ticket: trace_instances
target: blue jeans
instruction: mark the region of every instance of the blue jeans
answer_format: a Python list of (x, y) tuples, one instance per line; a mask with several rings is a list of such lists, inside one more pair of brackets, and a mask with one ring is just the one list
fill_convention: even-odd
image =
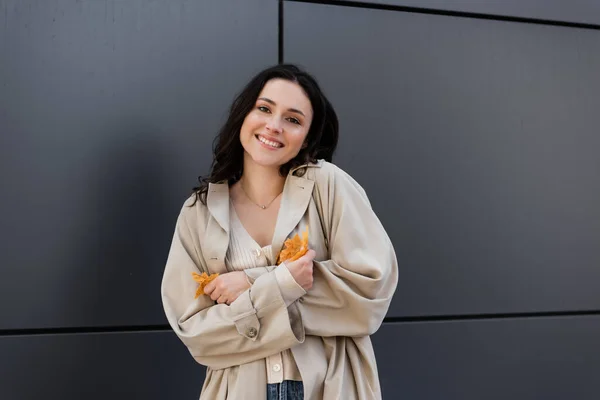
[(304, 396), (303, 383), (300, 381), (296, 381), (286, 380), (281, 383), (275, 384), (267, 384), (267, 400), (304, 400)]

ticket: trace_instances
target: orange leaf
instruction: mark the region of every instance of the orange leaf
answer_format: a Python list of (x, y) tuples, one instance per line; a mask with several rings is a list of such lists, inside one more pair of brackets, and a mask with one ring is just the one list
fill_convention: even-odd
[(197, 272), (192, 272), (192, 276), (194, 280), (195, 281), (199, 283), (199, 285), (196, 291), (195, 295), (195, 299), (204, 294), (204, 289), (208, 283), (209, 283), (218, 277), (220, 275), (217, 273), (209, 275), (205, 272), (201, 274), (195, 273)]
[(294, 261), (298, 259), (307, 253), (308, 249), (308, 225), (305, 232), (302, 235), (302, 239), (297, 233), (293, 238), (285, 240), (283, 249), (279, 255), (277, 264), (279, 265), (285, 261)]

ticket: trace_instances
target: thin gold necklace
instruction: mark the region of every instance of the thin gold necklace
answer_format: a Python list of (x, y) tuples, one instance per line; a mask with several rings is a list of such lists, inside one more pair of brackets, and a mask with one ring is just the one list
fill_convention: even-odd
[(266, 205), (262, 205), (257, 203), (253, 200), (250, 197), (245, 190), (243, 184), (243, 183), (240, 179), (240, 186), (245, 196), (249, 200), (258, 207), (264, 210), (268, 208), (282, 193), (283, 192), (280, 193), (276, 196), (268, 203)]

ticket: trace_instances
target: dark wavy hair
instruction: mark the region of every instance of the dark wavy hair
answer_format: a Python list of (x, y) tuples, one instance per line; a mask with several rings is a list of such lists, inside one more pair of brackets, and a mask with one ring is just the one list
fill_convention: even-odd
[(296, 157), (280, 167), (280, 174), (285, 177), (291, 169), (322, 159), (331, 162), (338, 140), (338, 120), (335, 110), (320, 88), (315, 78), (295, 65), (291, 64), (280, 64), (268, 68), (258, 73), (250, 81), (237, 96), (231, 105), (228, 118), (213, 141), (213, 159), (209, 176), (198, 176), (199, 186), (192, 188), (197, 198), (205, 205), (209, 183), (218, 183), (226, 181), (231, 185), (241, 178), (243, 170), (243, 148), (239, 136), (243, 122), (248, 114), (255, 106), (256, 101), (265, 84), (272, 79), (284, 79), (298, 84), (303, 89), (310, 101), (313, 111), (313, 117), (306, 140), (306, 144)]

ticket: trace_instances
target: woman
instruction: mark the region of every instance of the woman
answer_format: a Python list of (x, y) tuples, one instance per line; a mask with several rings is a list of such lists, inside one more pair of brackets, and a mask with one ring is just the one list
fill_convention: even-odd
[[(197, 362), (208, 367), (200, 399), (285, 399), (381, 399), (376, 361), (369, 336), (378, 329), (387, 311), (397, 283), (397, 261), (390, 239), (372, 209), (364, 191), (349, 175), (331, 163), (338, 136), (338, 121), (334, 110), (313, 78), (293, 65), (278, 65), (263, 71), (253, 78), (233, 103), (229, 117), (217, 138), (211, 172), (185, 203), (179, 215), (162, 282), (162, 300), (169, 323)], [(309, 251), (296, 261), (277, 263), (277, 257), (286, 239), (309, 230)], [(203, 295), (195, 298), (197, 283), (191, 278), (193, 273), (220, 274), (205, 287)]]

